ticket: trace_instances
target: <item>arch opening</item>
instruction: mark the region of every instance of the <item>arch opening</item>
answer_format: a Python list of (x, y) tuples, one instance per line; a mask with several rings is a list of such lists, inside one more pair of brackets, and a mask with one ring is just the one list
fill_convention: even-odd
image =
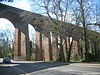
[(30, 55), (30, 59), (31, 61), (35, 61), (35, 53), (36, 55), (35, 51), (36, 53), (36, 48), (35, 44), (36, 40), (35, 42), (36, 38), (36, 31), (34, 27), (35, 26), (33, 26), (30, 24), (28, 24), (29, 36), (29, 45)]
[(7, 19), (4, 18), (0, 18), (0, 56), (1, 58), (5, 57), (9, 57), (13, 58), (13, 49), (14, 39), (14, 35), (15, 29), (13, 23)]

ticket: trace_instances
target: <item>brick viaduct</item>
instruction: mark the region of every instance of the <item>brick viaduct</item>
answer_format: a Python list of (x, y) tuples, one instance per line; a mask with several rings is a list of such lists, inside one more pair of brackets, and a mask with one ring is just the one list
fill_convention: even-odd
[[(9, 20), (11, 22), (12, 22), (15, 28), (15, 32), (14, 47), (14, 60), (30, 60), (29, 42), (29, 35), (28, 28), (28, 24), (30, 24), (35, 28), (36, 32), (36, 57), (35, 57), (37, 61), (41, 61), (44, 60), (46, 61), (57, 60), (57, 58), (58, 54), (57, 54), (59, 50), (58, 47), (57, 39), (55, 38), (58, 38), (54, 35), (55, 33), (53, 29), (52, 31), (52, 27), (54, 26), (52, 22), (50, 22), (49, 18), (45, 16), (43, 16), (39, 14), (34, 13), (20, 9), (6, 5), (0, 3), (0, 18), (5, 18)], [(65, 56), (66, 58), (66, 51), (67, 53), (66, 49), (69, 48), (69, 44), (68, 37), (65, 36), (70, 36), (74, 38), (74, 46), (75, 50), (78, 50), (78, 41), (80, 37), (82, 34), (78, 33), (81, 31), (77, 31), (77, 30), (73, 32), (70, 32), (70, 30), (73, 30), (74, 26), (70, 24), (70, 25), (69, 27), (68, 23), (64, 23), (66, 24), (62, 27), (65, 28), (62, 33), (63, 33), (63, 39), (62, 37), (63, 41), (63, 47)], [(80, 29), (78, 26), (77, 29), (79, 28)], [(52, 32), (52, 37), (51, 35)]]

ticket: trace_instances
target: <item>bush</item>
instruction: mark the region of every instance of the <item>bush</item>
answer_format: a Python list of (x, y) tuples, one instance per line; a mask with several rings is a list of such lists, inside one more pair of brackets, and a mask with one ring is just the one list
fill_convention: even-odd
[(12, 58), (12, 52), (8, 52), (8, 55), (7, 56), (11, 58)]

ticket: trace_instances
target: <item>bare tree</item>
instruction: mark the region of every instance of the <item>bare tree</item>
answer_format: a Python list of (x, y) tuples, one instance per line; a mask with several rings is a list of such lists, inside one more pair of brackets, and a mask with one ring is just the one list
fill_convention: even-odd
[[(63, 22), (69, 22), (69, 17), (68, 19), (69, 15), (70, 11), (69, 12), (72, 2), (74, 1), (72, 0), (37, 0), (36, 2), (37, 5), (40, 5), (38, 6), (44, 9), (44, 14), (46, 14), (49, 18), (51, 21), (53, 25), (52, 29), (53, 27), (53, 32), (57, 37), (58, 35), (59, 40), (58, 38), (59, 44), (58, 44), (60, 48), (60, 55), (59, 53), (61, 61), (65, 61), (65, 59), (64, 55), (62, 42), (63, 36), (62, 35), (64, 34), (63, 31), (65, 23)], [(37, 1), (40, 1), (41, 3), (41, 4), (38, 2)]]
[[(82, 36), (80, 36), (83, 40), (84, 38), (85, 57), (86, 56), (87, 58), (88, 50), (88, 43), (89, 39), (88, 36), (89, 38), (88, 31), (89, 33), (88, 29), (88, 25), (92, 23), (93, 19), (92, 21), (93, 17), (91, 16), (93, 16), (93, 12), (94, 8), (93, 10), (94, 7), (91, 0), (86, 1), (88, 0), (36, 0), (36, 4), (39, 5), (40, 8), (43, 8), (44, 13), (43, 11), (42, 13), (48, 16), (51, 21), (53, 31), (50, 32), (52, 32), (56, 35), (57, 35), (59, 43), (60, 51), (60, 55), (61, 61), (65, 61), (64, 53), (63, 51), (63, 47), (62, 40), (64, 36), (63, 37), (64, 33), (66, 36), (67, 33), (67, 35), (70, 34), (69, 38), (70, 37), (74, 36), (73, 35), (73, 32), (75, 36), (75, 33), (74, 32), (78, 33), (76, 32), (80, 31), (82, 32), (80, 32)], [(68, 54), (68, 59), (67, 57), (68, 62), (70, 61), (71, 53), (71, 49), (73, 48), (71, 48), (73, 43), (73, 39), (72, 38), (72, 43), (70, 43), (70, 46)], [(75, 22), (73, 23), (77, 25), (75, 26), (71, 26), (70, 23), (67, 22)], [(70, 19), (69, 16), (70, 13), (71, 15), (74, 14), (73, 16), (70, 16), (71, 18), (71, 21), (68, 20)], [(68, 33), (66, 31), (67, 31), (67, 29), (66, 30), (65, 32), (65, 27), (66, 29), (67, 27), (68, 29)], [(80, 26), (79, 25), (83, 27), (81, 28), (77, 27)], [(66, 34), (65, 33), (66, 32)]]
[(77, 0), (77, 1), (79, 5), (79, 9), (80, 17), (80, 21), (83, 27), (83, 34), (84, 40), (85, 46), (84, 44), (85, 50), (85, 60), (87, 58), (88, 50), (88, 46), (87, 48), (88, 43), (87, 34), (87, 24), (86, 26), (88, 19), (87, 21), (87, 17), (89, 19), (88, 17), (90, 17), (90, 16), (86, 16), (90, 14), (88, 13), (90, 9), (89, 2), (91, 1), (81, 0)]
[(96, 39), (93, 38), (93, 37), (97, 35), (93, 35), (94, 33), (97, 34), (96, 32), (89, 31), (89, 26), (90, 28), (92, 24), (93, 25), (96, 26), (94, 25), (99, 26), (98, 17), (99, 15), (97, 11), (97, 7), (95, 6), (95, 2), (94, 4), (92, 0), (87, 0), (89, 1), (85, 0), (76, 0), (78, 4), (75, 8), (76, 15), (75, 13), (76, 17), (75, 16), (76, 20), (77, 23), (76, 24), (82, 25), (83, 29), (83, 35), (84, 41), (85, 55), (85, 59), (88, 60), (89, 46), (90, 37), (92, 37), (92, 39), (91, 41)]
[[(0, 49), (2, 53), (1, 52), (3, 58), (4, 57), (8, 57), (8, 56), (12, 57), (12, 48), (11, 47), (13, 43), (12, 39), (13, 40), (11, 37), (13, 36), (8, 36), (8, 34), (11, 34), (9, 30), (4, 30), (6, 31), (0, 32), (0, 39), (1, 37), (0, 42), (1, 49)], [(10, 39), (9, 40), (9, 38), (10, 38)]]

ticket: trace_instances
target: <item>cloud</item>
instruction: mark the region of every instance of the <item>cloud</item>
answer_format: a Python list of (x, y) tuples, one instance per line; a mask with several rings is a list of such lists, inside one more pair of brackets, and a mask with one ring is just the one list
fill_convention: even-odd
[(36, 35), (34, 27), (30, 24), (28, 25), (29, 29), (29, 36), (30, 40), (33, 40), (33, 37), (35, 41), (36, 36), (35, 38)]
[[(0, 20), (0, 32), (2, 32), (8, 30), (11, 32), (11, 36), (13, 39), (13, 36), (15, 29), (13, 25), (9, 20), (2, 18)], [(29, 34), (30, 40), (33, 40), (33, 37), (35, 40), (35, 30), (33, 26), (29, 24)]]
[(30, 1), (28, 0), (14, 0), (14, 2), (7, 2), (5, 1), (1, 2), (1, 3), (15, 7), (25, 10), (31, 11), (32, 9), (30, 3)]
[[(25, 10), (30, 11), (32, 10), (31, 4), (30, 6), (31, 1), (27, 0), (14, 0), (14, 2), (7, 2), (5, 1), (1, 2), (1, 3), (15, 7)], [(2, 29), (3, 31), (6, 30), (10, 30), (10, 33), (11, 31), (13, 35), (15, 30), (13, 25), (9, 20), (1, 18), (0, 19), (0, 33)], [(29, 36), (31, 40), (35, 37), (35, 32), (34, 28), (30, 25), (29, 26)], [(12, 35), (12, 37), (13, 37), (13, 36)]]
[(6, 34), (9, 40), (12, 41), (10, 40), (14, 39), (14, 34), (13, 36), (15, 29), (13, 25), (9, 20), (2, 18), (0, 18), (0, 33), (5, 33), (6, 31)]
[(0, 18), (0, 29), (5, 30), (9, 30), (13, 32), (14, 32), (14, 27), (12, 23), (8, 20), (6, 19)]

